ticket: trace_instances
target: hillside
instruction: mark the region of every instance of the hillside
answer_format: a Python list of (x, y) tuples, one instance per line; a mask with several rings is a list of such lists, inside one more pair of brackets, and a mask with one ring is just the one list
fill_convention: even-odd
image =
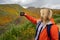
[[(37, 18), (38, 16), (35, 15), (37, 14), (32, 14), (32, 12), (28, 11), (30, 10), (25, 9), (19, 5), (15, 4), (0, 4), (0, 26), (8, 24), (8, 23), (13, 21), (19, 19), (19, 15), (21, 11), (22, 11), (32, 16)], [(26, 18), (22, 17), (23, 18), (20, 17), (21, 20), (20, 20), (21, 24), (23, 22), (26, 21), (24, 19)], [(22, 22), (21, 21), (22, 20)]]
[(5, 5), (0, 5), (0, 25), (4, 25), (18, 18), (19, 17), (19, 13), (22, 11), (23, 11), (27, 10), (23, 8), (19, 5), (15, 4), (3, 4)]
[(36, 14), (40, 14), (40, 8), (30, 7), (26, 8), (32, 12), (32, 13)]
[(17, 7), (17, 9), (19, 5), (11, 5), (5, 4), (7, 5), (0, 5), (0, 25), (3, 25), (15, 19), (18, 15), (19, 11), (14, 8)]

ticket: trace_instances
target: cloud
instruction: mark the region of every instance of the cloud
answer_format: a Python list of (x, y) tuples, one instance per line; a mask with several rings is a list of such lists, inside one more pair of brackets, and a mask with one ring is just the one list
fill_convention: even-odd
[(0, 4), (18, 4), (24, 7), (24, 8), (31, 7), (29, 6), (34, 7), (38, 7), (43, 8), (41, 7), (46, 7), (54, 9), (60, 9), (60, 0), (0, 0)]
[(14, 4), (18, 2), (18, 0), (0, 0), (0, 4)]
[(33, 2), (35, 2), (35, 0), (0, 0), (0, 4), (17, 4), (24, 5), (29, 4)]
[(25, 5), (30, 4), (36, 1), (34, 0), (19, 0), (17, 3), (21, 5)]
[(39, 8), (47, 8), (56, 9), (60, 9), (60, 4), (46, 4), (44, 5), (43, 5)]
[(60, 9), (60, 5), (52, 5), (48, 8), (55, 9)]
[(34, 7), (38, 7), (43, 8), (44, 7), (54, 9), (60, 9), (60, 0), (38, 0), (33, 3), (28, 4), (24, 5), (22, 5), (26, 8), (27, 7), (31, 7), (29, 6)]

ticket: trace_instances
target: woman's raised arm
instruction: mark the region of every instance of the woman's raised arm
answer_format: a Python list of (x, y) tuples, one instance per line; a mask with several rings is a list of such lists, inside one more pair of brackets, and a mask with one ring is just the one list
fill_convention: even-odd
[(37, 24), (37, 19), (36, 19), (29, 15), (23, 12), (20, 12), (20, 16), (24, 16), (33, 23), (36, 24)]
[(27, 14), (24, 15), (24, 16), (33, 23), (36, 24), (37, 24), (37, 19), (36, 19), (31, 16)]

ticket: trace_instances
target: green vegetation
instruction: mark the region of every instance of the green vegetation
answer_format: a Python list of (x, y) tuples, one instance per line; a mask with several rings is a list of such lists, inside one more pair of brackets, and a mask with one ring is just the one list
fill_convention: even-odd
[(35, 25), (28, 21), (26, 22), (25, 23), (21, 25), (17, 24), (19, 25), (11, 24), (8, 25), (9, 29), (4, 33), (0, 35), (0, 40), (33, 40), (34, 39), (35, 31)]
[(54, 14), (53, 16), (54, 20), (56, 23), (60, 23), (60, 14)]

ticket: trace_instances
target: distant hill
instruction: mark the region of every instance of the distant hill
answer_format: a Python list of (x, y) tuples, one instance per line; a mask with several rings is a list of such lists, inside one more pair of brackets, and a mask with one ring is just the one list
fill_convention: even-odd
[(26, 8), (31, 11), (33, 13), (40, 14), (40, 8), (30, 7)]
[[(29, 11), (31, 10), (25, 9), (21, 6), (17, 4), (0, 4), (0, 25), (3, 25), (8, 24), (8, 23), (18, 19), (19, 17), (20, 12), (22, 12), (22, 11), (36, 18), (39, 16), (35, 16), (38, 14), (33, 14), (33, 12)], [(20, 17), (21, 20), (20, 20), (21, 24), (23, 22), (26, 20), (24, 20), (25, 18), (24, 17)], [(22, 22), (21, 21), (22, 20)]]

